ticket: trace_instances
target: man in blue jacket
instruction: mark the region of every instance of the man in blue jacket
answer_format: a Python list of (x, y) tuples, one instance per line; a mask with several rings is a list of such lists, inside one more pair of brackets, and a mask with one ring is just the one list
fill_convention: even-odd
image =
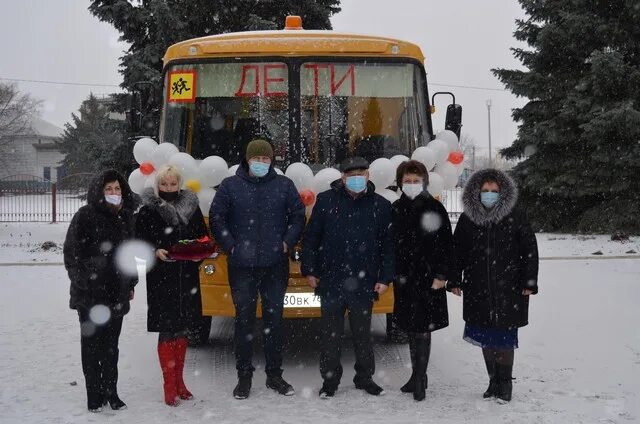
[(213, 235), (227, 255), (230, 287), (236, 312), (235, 323), (235, 349), (238, 383), (233, 392), (235, 399), (246, 399), (249, 395), (254, 368), (252, 364), (253, 346), (252, 341), (256, 318), (256, 306), (258, 291), (261, 296), (264, 327), (264, 348), (266, 363), (266, 386), (284, 395), (294, 395), (294, 388), (282, 378), (282, 322), (283, 304), (289, 277), (288, 252), (298, 241), (304, 228), (305, 208), (292, 181), (286, 177), (278, 175), (272, 167), (273, 149), (266, 140), (257, 139), (249, 143), (246, 150), (246, 158), (238, 169), (236, 175), (225, 179), (219, 187), (210, 209), (209, 217)]
[(321, 299), (322, 327), (322, 346), (320, 369), (324, 382), (319, 394), (321, 398), (333, 397), (339, 385), (343, 370), (340, 361), (340, 343), (343, 332), (345, 311), (349, 311), (349, 322), (353, 336), (354, 349), (356, 358), (354, 384), (371, 395), (382, 395), (384, 391), (372, 379), (375, 369), (374, 356), (370, 338), (371, 317), (373, 302), (379, 295), (385, 292), (394, 275), (394, 249), (391, 228), (391, 204), (375, 192), (375, 187), (368, 179), (368, 162), (361, 157), (347, 158), (341, 165), (342, 178), (333, 182), (330, 190), (319, 194), (303, 239), (302, 260), (302, 272)]

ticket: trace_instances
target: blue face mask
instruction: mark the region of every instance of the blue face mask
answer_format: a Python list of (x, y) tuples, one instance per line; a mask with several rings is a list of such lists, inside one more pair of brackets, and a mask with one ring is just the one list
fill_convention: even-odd
[(346, 178), (346, 185), (347, 189), (351, 191), (356, 193), (360, 193), (365, 190), (367, 185), (367, 181), (366, 177), (362, 176), (350, 176)]
[(499, 193), (495, 192), (481, 192), (480, 195), (480, 199), (483, 205), (487, 208), (491, 208), (495, 205), (499, 198)]
[(265, 163), (257, 161), (250, 161), (249, 163), (249, 167), (252, 174), (257, 177), (263, 177), (268, 174), (270, 166), (270, 164)]

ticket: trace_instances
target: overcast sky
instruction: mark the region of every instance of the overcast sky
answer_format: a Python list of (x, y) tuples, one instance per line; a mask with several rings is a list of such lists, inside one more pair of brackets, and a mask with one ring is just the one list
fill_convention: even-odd
[[(511, 109), (525, 102), (505, 91), (489, 70), (494, 67), (518, 67), (519, 63), (512, 57), (509, 48), (518, 45), (512, 34), (515, 28), (515, 19), (525, 17), (516, 0), (479, 1), (475, 0), (342, 0), (342, 11), (331, 19), (335, 30), (388, 36), (414, 42), (421, 47), (425, 55), (430, 91), (453, 91), (463, 108), (463, 131), (474, 138), (482, 154), (486, 154), (488, 141), (486, 100), (491, 99), (492, 140), (494, 148), (510, 145), (518, 128), (511, 118)], [(0, 18), (0, 39), (5, 40), (0, 58), (0, 78), (94, 84), (104, 85), (85, 86), (41, 83), (23, 81), (18, 83), (20, 89), (43, 101), (42, 116), (45, 120), (62, 127), (92, 90), (96, 95), (114, 92), (121, 81), (117, 66), (124, 47), (118, 40), (119, 35), (110, 25), (100, 22), (89, 13), (87, 0), (21, 0), (3, 2)], [(434, 129), (442, 129), (444, 120), (443, 113), (434, 114)], [(490, 90), (455, 87), (450, 85), (484, 87)], [(440, 112), (444, 111), (446, 104), (438, 104)]]

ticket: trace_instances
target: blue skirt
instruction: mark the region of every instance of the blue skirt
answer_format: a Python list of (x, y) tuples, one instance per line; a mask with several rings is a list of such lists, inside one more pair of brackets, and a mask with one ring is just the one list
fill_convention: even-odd
[(472, 344), (483, 348), (492, 349), (514, 349), (518, 348), (518, 329), (516, 328), (507, 330), (495, 328), (486, 328), (474, 325), (466, 324), (464, 331), (463, 339)]

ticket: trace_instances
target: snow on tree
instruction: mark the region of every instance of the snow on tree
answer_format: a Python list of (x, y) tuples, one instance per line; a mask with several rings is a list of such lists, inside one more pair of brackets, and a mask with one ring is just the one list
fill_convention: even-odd
[(124, 121), (110, 118), (111, 112), (109, 106), (104, 104), (92, 94), (82, 103), (78, 115), (72, 113), (72, 123), (65, 124), (65, 130), (61, 140), (61, 151), (66, 155), (63, 161), (67, 174), (84, 173), (93, 173), (110, 168), (116, 169), (126, 175), (135, 167), (132, 150), (132, 145), (127, 141)]
[(526, 20), (517, 20), (515, 38), (528, 44), (529, 48), (512, 48), (513, 53), (527, 70), (493, 69), (494, 73), (515, 95), (530, 99), (524, 106), (513, 111), (513, 118), (520, 123), (517, 138), (512, 145), (501, 152), (508, 158), (525, 158), (513, 169), (520, 188), (520, 195), (537, 230), (556, 231), (610, 232), (618, 230), (640, 233), (640, 221), (637, 217), (640, 206), (640, 87), (640, 5), (637, 1), (623, 0), (594, 1), (590, 0), (518, 0), (528, 16)]
[[(188, 39), (210, 35), (241, 31), (282, 29), (286, 15), (301, 15), (305, 29), (331, 29), (330, 16), (340, 11), (339, 0), (150, 0), (92, 0), (88, 10), (99, 19), (112, 25), (121, 33), (121, 40), (128, 43), (130, 47), (121, 58), (121, 72), (124, 78), (122, 87), (130, 91), (136, 89), (136, 83), (148, 81), (153, 84), (153, 95), (149, 108), (151, 112), (147, 119), (153, 123), (152, 135), (157, 134), (161, 102), (162, 58), (167, 48), (174, 43)], [(120, 98), (120, 109), (124, 109), (124, 100)]]

